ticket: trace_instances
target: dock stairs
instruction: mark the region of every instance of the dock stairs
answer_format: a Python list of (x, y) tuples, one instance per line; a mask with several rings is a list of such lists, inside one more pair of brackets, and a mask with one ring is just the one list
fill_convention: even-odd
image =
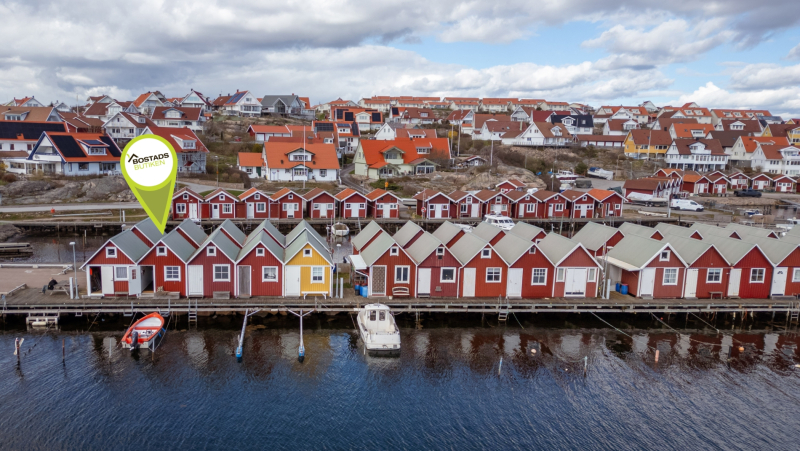
[(197, 324), (197, 315), (198, 303), (197, 299), (194, 299), (194, 305), (192, 305), (192, 299), (189, 300), (188, 311), (188, 323), (191, 325), (193, 322), (196, 326)]
[[(498, 321), (501, 322), (506, 322), (507, 320), (510, 308), (510, 304), (507, 303), (505, 306), (500, 306), (499, 308)], [(498, 301), (500, 302), (500, 298)]]
[(800, 322), (800, 303), (792, 303), (790, 308), (789, 315), (790, 323), (796, 323)]

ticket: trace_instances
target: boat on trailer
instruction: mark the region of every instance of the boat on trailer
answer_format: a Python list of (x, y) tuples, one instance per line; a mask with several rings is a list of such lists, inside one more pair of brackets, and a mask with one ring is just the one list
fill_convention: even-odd
[(121, 341), (122, 347), (131, 349), (131, 351), (138, 348), (146, 348), (153, 349), (155, 346), (155, 339), (161, 336), (165, 333), (164, 326), (164, 318), (158, 313), (154, 312), (145, 316), (134, 323), (126, 332)]
[(359, 330), (359, 334), (367, 350), (377, 352), (399, 352), (401, 343), (399, 328), (397, 326), (394, 318), (389, 307), (382, 304), (374, 303), (376, 304), (369, 304), (360, 310), (357, 316), (357, 326)]

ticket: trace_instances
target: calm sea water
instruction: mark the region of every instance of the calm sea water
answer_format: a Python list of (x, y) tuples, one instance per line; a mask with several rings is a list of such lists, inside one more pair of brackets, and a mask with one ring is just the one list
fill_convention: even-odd
[[(235, 318), (190, 330), (170, 330), (157, 352), (141, 351), (134, 354), (116, 347), (126, 324), (98, 321), (85, 333), (89, 320), (58, 332), (31, 332), (14, 328), (0, 334), (0, 448), (34, 450), (69, 449), (454, 449), (597, 449), (620, 450), (664, 449), (797, 450), (800, 437), (800, 381), (797, 367), (799, 338), (794, 334), (763, 332), (713, 334), (689, 333), (678, 335), (668, 330), (630, 329), (631, 338), (589, 322), (578, 326), (560, 320), (558, 329), (530, 322), (545, 319), (520, 317), (520, 324), (492, 327), (474, 315), (457, 324), (424, 320), (420, 330), (408, 319), (401, 319), (403, 349), (398, 357), (366, 356), (347, 316), (331, 318), (319, 315), (308, 320), (305, 331), (306, 361), (300, 364), (296, 359), (299, 336), (296, 318), (255, 319), (262, 325), (248, 327), (242, 363), (233, 358), (240, 322)], [(12, 354), (15, 337), (25, 337), (19, 362)], [(649, 345), (661, 351), (658, 364)], [(62, 363), (62, 339), (66, 345), (66, 361)]]

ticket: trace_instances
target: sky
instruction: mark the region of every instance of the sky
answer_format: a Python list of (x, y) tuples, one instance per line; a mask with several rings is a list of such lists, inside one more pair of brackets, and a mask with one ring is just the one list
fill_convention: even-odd
[(625, 2), (608, 0), (505, 0), (501, 2), (438, 0), (323, 1), (313, 0), (277, 2), (258, 0), (139, 0), (134, 2), (29, 0), (0, 0), (4, 39), (0, 49), (0, 102), (32, 95), (45, 104), (55, 100), (82, 105), (89, 95), (107, 94), (119, 100), (132, 100), (141, 93), (157, 89), (168, 97), (182, 97), (192, 88), (211, 98), (247, 89), (257, 96), (294, 93), (309, 98), (314, 105), (339, 98), (355, 100), (374, 95), (462, 96), (540, 98), (593, 105), (637, 105), (649, 99), (659, 106), (693, 102), (708, 108), (765, 108), (786, 118), (800, 116), (800, 0), (646, 0)]

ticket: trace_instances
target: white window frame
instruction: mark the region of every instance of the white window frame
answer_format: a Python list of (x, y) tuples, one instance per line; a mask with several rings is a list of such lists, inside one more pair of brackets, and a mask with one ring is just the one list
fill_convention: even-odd
[(117, 248), (115, 247), (106, 247), (105, 252), (106, 258), (117, 258)]
[[(180, 266), (165, 266), (164, 269), (164, 280), (167, 281), (180, 281), (181, 279)], [(169, 269), (177, 270), (177, 277), (172, 277), (171, 278)]]
[(303, 257), (311, 257), (312, 255), (312, 250), (307, 248), (305, 249), (303, 249)]
[[(678, 268), (664, 268), (664, 269), (662, 277), (662, 285), (677, 285), (678, 283)], [(674, 272), (674, 282), (668, 282), (668, 273), (671, 273)]]
[(225, 214), (232, 214), (233, 210), (233, 204), (228, 203), (224, 203), (223, 205), (222, 203), (222, 213)]
[(157, 246), (156, 251), (156, 255), (159, 256), (166, 256), (167, 254), (167, 247), (165, 246)]
[[(129, 280), (129, 271), (127, 266), (114, 266), (114, 280), (117, 281), (125, 281)], [(124, 270), (125, 273), (124, 276), (120, 276), (119, 273), (120, 270)]]
[[(532, 268), (531, 285), (538, 286), (542, 286), (547, 284), (547, 276), (548, 268)], [(537, 272), (538, 270), (542, 279), (541, 283), (536, 282)]]
[(208, 246), (206, 249), (206, 255), (209, 256), (216, 256), (217, 254), (216, 250), (217, 251), (216, 247), (212, 246)]
[(800, 268), (795, 268), (793, 269), (792, 282), (800, 282)]
[[(314, 284), (324, 284), (325, 282), (325, 267), (323, 266), (315, 266), (311, 267), (311, 283)], [(314, 272), (318, 270), (321, 272), (321, 278), (319, 281), (315, 281), (315, 277)]]
[[(213, 274), (212, 278), (213, 282), (229, 282), (230, 280), (230, 265), (226, 264), (214, 264), (213, 267)], [(217, 277), (217, 268), (225, 268), (227, 276), (225, 279)]]
[[(706, 283), (710, 284), (714, 284), (721, 283), (722, 281), (722, 269), (720, 268), (709, 268), (707, 271)], [(711, 275), (713, 271), (714, 274), (718, 274), (718, 279), (716, 280), (711, 280)]]
[(265, 249), (260, 247), (256, 249), (256, 256), (259, 257), (265, 256)]
[[(668, 261), (670, 260), (671, 252), (668, 250), (662, 250), (659, 255), (659, 261)], [(666, 254), (666, 259), (665, 257)]]
[(587, 275), (587, 281), (590, 282), (596, 282), (597, 272), (597, 268), (588, 268)]
[(257, 213), (261, 213), (266, 212), (266, 203), (262, 202), (257, 202), (256, 205), (256, 211)]
[(185, 214), (186, 212), (186, 204), (184, 203), (177, 203), (176, 206), (176, 214)]
[(436, 256), (439, 257), (443, 257), (445, 253), (445, 250), (443, 246), (439, 246), (436, 250)]
[(564, 204), (562, 203), (556, 203), (555, 206), (554, 211), (557, 212), (563, 212), (564, 208)]
[(557, 268), (556, 281), (557, 282), (564, 282), (565, 280), (565, 268)]
[(399, 250), (397, 246), (392, 246), (390, 249), (390, 256), (398, 256), (399, 254)]
[[(410, 278), (410, 265), (396, 265), (394, 271), (394, 282), (397, 284), (409, 284)], [(402, 270), (405, 269), (405, 280), (398, 279), (398, 270)]]
[(536, 208), (536, 204), (534, 203), (526, 203), (525, 206), (525, 212), (528, 213), (535, 213)]
[[(500, 283), (502, 280), (502, 268), (500, 267), (488, 267), (486, 268), (485, 277), (485, 282), (488, 283)], [(489, 280), (490, 276), (490, 274), (494, 275), (495, 270), (497, 270), (497, 280)]]
[[(766, 273), (765, 268), (751, 268), (750, 277), (750, 283), (764, 283)], [(754, 275), (759, 274), (760, 272), (761, 278), (760, 276), (761, 280), (754, 280)]]
[[(440, 270), (440, 283), (455, 283), (456, 275), (456, 268), (452, 267), (442, 267)], [(445, 270), (449, 270), (453, 272), (453, 276), (452, 280), (444, 280), (443, 276), (445, 271)]]
[[(263, 266), (262, 269), (262, 282), (277, 283), (278, 281), (278, 267), (272, 266)], [(267, 270), (274, 270), (274, 279), (271, 279), (267, 278)]]
[(491, 249), (487, 248), (485, 248), (481, 250), (481, 258), (484, 259), (490, 259), (491, 257)]

